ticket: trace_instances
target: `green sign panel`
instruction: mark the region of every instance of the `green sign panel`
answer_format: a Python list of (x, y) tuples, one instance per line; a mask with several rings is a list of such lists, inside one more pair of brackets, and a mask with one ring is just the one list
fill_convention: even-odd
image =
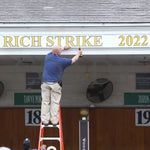
[(14, 105), (41, 105), (41, 93), (14, 93)]
[(150, 93), (124, 93), (124, 105), (150, 105)]

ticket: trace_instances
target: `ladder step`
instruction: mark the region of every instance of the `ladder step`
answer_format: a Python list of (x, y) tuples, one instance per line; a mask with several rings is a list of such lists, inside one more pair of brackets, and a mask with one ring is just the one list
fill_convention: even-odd
[(44, 127), (55, 127), (59, 128), (59, 125), (53, 126), (55, 125), (42, 125), (42, 129)]
[(39, 139), (41, 140), (39, 141), (46, 140), (56, 140), (60, 141), (60, 138), (56, 137), (44, 137)]

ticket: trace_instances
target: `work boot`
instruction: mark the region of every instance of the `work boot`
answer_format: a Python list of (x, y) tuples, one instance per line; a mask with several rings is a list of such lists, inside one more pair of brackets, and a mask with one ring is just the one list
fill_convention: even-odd
[(48, 126), (49, 124), (50, 123), (46, 123), (42, 122), (43, 125)]

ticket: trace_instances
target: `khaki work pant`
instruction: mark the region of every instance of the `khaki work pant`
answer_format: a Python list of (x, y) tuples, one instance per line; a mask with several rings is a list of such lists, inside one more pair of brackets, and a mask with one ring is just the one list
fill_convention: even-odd
[(52, 124), (57, 124), (59, 119), (59, 112), (58, 114), (60, 100), (61, 98), (61, 89), (62, 89), (60, 85), (56, 82), (44, 82), (43, 84), (42, 82), (41, 89), (42, 102), (41, 107), (41, 119), (43, 123), (48, 124), (50, 120)]

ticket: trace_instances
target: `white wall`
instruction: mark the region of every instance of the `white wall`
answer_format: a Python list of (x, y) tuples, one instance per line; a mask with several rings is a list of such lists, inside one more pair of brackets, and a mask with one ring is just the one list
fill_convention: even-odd
[[(65, 73), (63, 77), (63, 94), (61, 102), (62, 102), (62, 106), (66, 107), (67, 106), (90, 106), (92, 103), (87, 100), (86, 95), (86, 90), (91, 81), (96, 80), (94, 79), (105, 77), (103, 78), (108, 78), (113, 83), (114, 87), (113, 93), (112, 94), (110, 98), (105, 101), (101, 103), (95, 104), (95, 106), (118, 106), (123, 105), (124, 101), (124, 92), (141, 92), (141, 91), (136, 90), (136, 81), (135, 76), (137, 72), (149, 72), (149, 66), (144, 65), (138, 66), (120, 66), (118, 65), (114, 66), (110, 66), (104, 65), (106, 66), (94, 65), (88, 66), (88, 70), (90, 73), (90, 77), (86, 78), (84, 74), (87, 70), (87, 66), (83, 65), (78, 65), (78, 63), (71, 66), (65, 70)], [(5, 88), (4, 93), (0, 98), (0, 106), (13, 106), (14, 100), (13, 96), (14, 96), (15, 91), (17, 93), (36, 92), (40, 92), (40, 90), (35, 90), (25, 89), (26, 85), (26, 72), (42, 72), (43, 68), (43, 65), (37, 66), (33, 65), (23, 66), (25, 65), (19, 66), (13, 66), (9, 65), (11, 66), (0, 66), (0, 81), (4, 82)], [(142, 90), (142, 92), (148, 92), (150, 91), (146, 90)]]
[[(141, 90), (136, 90), (136, 73), (142, 72), (149, 72), (149, 66), (143, 66), (145, 65), (137, 66), (100, 66), (96, 65), (98, 66), (90, 66), (88, 69), (91, 75), (89, 79), (84, 76), (84, 72), (86, 71), (86, 66), (72, 66), (66, 70), (64, 78), (64, 84), (63, 99), (63, 103), (65, 106), (72, 105), (77, 106), (81, 106), (83, 105), (88, 106), (92, 104), (92, 103), (87, 100), (86, 95), (86, 90), (89, 84), (94, 80), (98, 78), (106, 78), (113, 82), (113, 92), (110, 98), (103, 102), (96, 104), (93, 105), (98, 106), (119, 106), (124, 104), (124, 93), (127, 92), (141, 92)], [(142, 92), (149, 92), (149, 90), (142, 90)]]

